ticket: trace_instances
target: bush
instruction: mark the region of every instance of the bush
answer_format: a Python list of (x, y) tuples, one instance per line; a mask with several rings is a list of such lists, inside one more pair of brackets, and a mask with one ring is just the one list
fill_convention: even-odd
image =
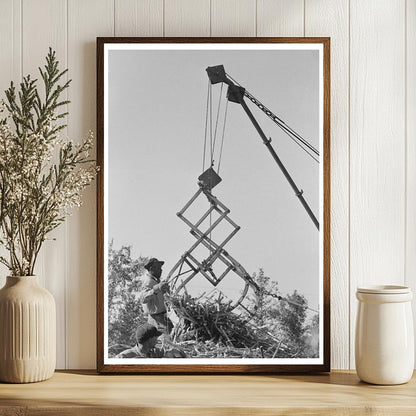
[(110, 243), (108, 259), (108, 346), (111, 347), (118, 344), (129, 345), (135, 345), (134, 333), (138, 325), (146, 321), (141, 304), (136, 298), (136, 294), (141, 291), (142, 286), (140, 278), (143, 274), (145, 270), (143, 266), (147, 259), (143, 257), (136, 259), (131, 259), (131, 246), (123, 246), (118, 250), (113, 249), (113, 244)]

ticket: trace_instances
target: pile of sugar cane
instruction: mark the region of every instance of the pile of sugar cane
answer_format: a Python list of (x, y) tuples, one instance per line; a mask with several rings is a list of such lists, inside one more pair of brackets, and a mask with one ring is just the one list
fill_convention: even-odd
[(252, 322), (252, 317), (247, 313), (240, 313), (234, 309), (220, 296), (214, 299), (210, 298), (198, 299), (186, 294), (170, 296), (167, 301), (179, 319), (179, 322), (172, 333), (173, 343), (184, 351), (188, 357), (209, 358), (242, 358), (287, 357), (289, 352), (285, 344), (268, 332), (266, 328), (258, 328)]

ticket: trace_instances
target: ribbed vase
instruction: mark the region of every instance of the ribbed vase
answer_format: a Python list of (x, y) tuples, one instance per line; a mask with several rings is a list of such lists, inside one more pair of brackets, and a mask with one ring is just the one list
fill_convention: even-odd
[(8, 276), (5, 285), (0, 291), (0, 381), (14, 383), (25, 383), (36, 382), (48, 379), (53, 375), (56, 363), (56, 314), (54, 297), (45, 289), (40, 287), (36, 276), (24, 276), (20, 277)]

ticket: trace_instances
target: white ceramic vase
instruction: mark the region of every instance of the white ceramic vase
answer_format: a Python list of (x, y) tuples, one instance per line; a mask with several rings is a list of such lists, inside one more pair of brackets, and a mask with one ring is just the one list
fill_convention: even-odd
[(12, 383), (25, 383), (36, 382), (48, 379), (53, 375), (56, 363), (56, 314), (54, 297), (45, 289), (40, 287), (36, 276), (24, 276), (20, 277), (8, 276), (4, 287), (0, 291), (0, 381)]
[(384, 385), (402, 384), (408, 382), (412, 376), (414, 365), (414, 338), (411, 302), (413, 295), (410, 288), (402, 286), (376, 286), (367, 288), (358, 288), (356, 295), (359, 302), (356, 328), (355, 351), (355, 359), (357, 374), (361, 380), (368, 383)]

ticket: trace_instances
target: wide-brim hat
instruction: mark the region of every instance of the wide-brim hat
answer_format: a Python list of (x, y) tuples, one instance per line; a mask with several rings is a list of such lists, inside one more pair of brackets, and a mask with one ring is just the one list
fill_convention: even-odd
[(164, 263), (164, 261), (161, 261), (156, 258), (151, 258), (145, 263), (144, 268), (147, 270), (149, 270), (153, 265), (158, 264), (163, 265)]
[(155, 337), (162, 335), (162, 332), (160, 331), (154, 326), (148, 323), (141, 325), (136, 329), (136, 339), (137, 343), (143, 344), (145, 342), (149, 339)]

